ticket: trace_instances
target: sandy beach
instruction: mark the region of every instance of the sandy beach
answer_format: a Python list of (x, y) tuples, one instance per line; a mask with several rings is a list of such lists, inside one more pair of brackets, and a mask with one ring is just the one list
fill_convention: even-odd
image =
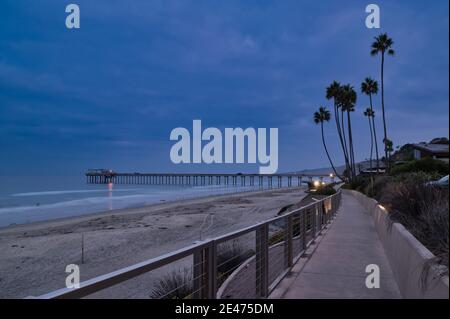
[[(64, 287), (66, 275), (65, 270), (66, 265), (74, 263), (80, 265), (81, 281), (184, 247), (198, 240), (223, 234), (275, 216), (280, 209), (287, 205), (297, 203), (305, 196), (304, 189), (291, 188), (232, 194), (185, 200), (137, 208), (119, 210), (60, 220), (13, 226), (0, 229), (0, 298), (21, 298), (29, 296), (37, 296)], [(140, 277), (108, 289), (94, 296), (98, 297), (127, 298), (148, 297), (148, 280)], [(82, 233), (84, 237), (85, 263), (81, 265), (81, 251)], [(158, 276), (157, 272), (144, 276)]]

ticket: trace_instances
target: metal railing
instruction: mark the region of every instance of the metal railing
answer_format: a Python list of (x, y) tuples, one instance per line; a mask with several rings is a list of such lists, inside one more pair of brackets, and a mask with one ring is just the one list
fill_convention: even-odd
[[(82, 298), (136, 277), (172, 264), (188, 257), (192, 257), (191, 293), (185, 297), (198, 299), (202, 298), (213, 299), (217, 298), (218, 287), (219, 283), (224, 284), (232, 273), (243, 269), (246, 267), (237, 267), (243, 264), (252, 270), (244, 269), (248, 271), (246, 282), (239, 282), (239, 277), (233, 278), (240, 285), (252, 285), (250, 295), (239, 297), (256, 298), (266, 298), (308, 248), (308, 247), (321, 232), (338, 210), (341, 199), (340, 189), (337, 193), (303, 207), (274, 218), (212, 239), (208, 239), (158, 257), (150, 259), (116, 271), (90, 279), (81, 283), (79, 288), (65, 288), (36, 297), (42, 299), (65, 298)], [(223, 271), (223, 265), (243, 256), (236, 254), (218, 264), (218, 259), (221, 245), (237, 240), (244, 236), (253, 236), (255, 249), (253, 253), (245, 255), (245, 261), (227, 270)], [(166, 295), (162, 295), (161, 299), (170, 294), (169, 290)], [(250, 275), (255, 277), (248, 279)], [(178, 285), (175, 289), (179, 289)]]

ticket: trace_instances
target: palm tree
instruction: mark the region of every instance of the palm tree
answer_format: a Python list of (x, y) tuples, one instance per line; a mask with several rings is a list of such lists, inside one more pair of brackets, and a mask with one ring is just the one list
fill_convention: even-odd
[(341, 108), (342, 112), (346, 112), (347, 117), (348, 135), (348, 151), (350, 166), (350, 170), (351, 178), (352, 180), (356, 176), (355, 163), (354, 150), (352, 133), (351, 118), (350, 113), (354, 111), (357, 98), (357, 94), (353, 87), (349, 84), (342, 86), (340, 92), (338, 100)]
[(371, 115), (368, 119), (372, 121), (371, 125), (373, 132), (373, 140), (375, 147), (375, 153), (376, 157), (377, 169), (377, 171), (380, 166), (379, 165), (379, 158), (378, 145), (376, 131), (375, 122), (374, 118), (375, 118), (374, 114), (372, 96), (373, 95), (378, 93), (378, 82), (369, 77), (367, 77), (361, 85), (361, 92), (369, 96), (370, 102), (370, 110)]
[(336, 176), (340, 178), (342, 181), (342, 179), (337, 172), (328, 151), (325, 140), (324, 135), (323, 123), (326, 122), (330, 121), (331, 117), (330, 113), (325, 107), (321, 106), (318, 111), (314, 113), (314, 122), (321, 125), (321, 132), (323, 145), (327, 156), (331, 166)]
[(351, 169), (351, 162), (350, 158), (349, 149), (347, 145), (347, 140), (345, 130), (345, 116), (346, 112), (344, 108), (342, 106), (342, 101), (343, 97), (342, 92), (342, 87), (341, 87), (338, 94), (337, 100), (338, 106), (341, 110), (341, 121), (340, 119), (342, 134), (343, 142), (345, 151), (347, 158), (348, 164), (347, 171), (350, 175)]
[(384, 131), (384, 139), (386, 164), (387, 169), (389, 169), (389, 165), (388, 148), (386, 144), (388, 140), (389, 141), (387, 133), (387, 128), (385, 116), (384, 91), (384, 66), (385, 54), (393, 56), (395, 52), (392, 48), (394, 43), (392, 39), (388, 37), (386, 33), (378, 35), (372, 44), (371, 49), (371, 55), (374, 56), (381, 53), (381, 94), (382, 112)]
[(393, 144), (392, 140), (387, 139), (385, 142), (388, 155), (389, 156), (392, 154), (390, 153), (394, 151)]
[(339, 118), (339, 110), (340, 104), (339, 106), (338, 100), (341, 88), (340, 82), (334, 81), (326, 89), (326, 97), (328, 100), (333, 99), (334, 111), (336, 126), (341, 146), (344, 156), (345, 163), (347, 171), (349, 170), (349, 164), (348, 153), (347, 149), (342, 130), (343, 124), (341, 126), (341, 122)]
[(373, 155), (374, 137), (372, 123), (371, 118), (372, 120), (374, 116), (374, 112), (371, 108), (367, 108), (364, 112), (363, 114), (368, 117), (370, 132), (371, 141), (370, 158), (370, 169), (372, 173), (372, 159)]

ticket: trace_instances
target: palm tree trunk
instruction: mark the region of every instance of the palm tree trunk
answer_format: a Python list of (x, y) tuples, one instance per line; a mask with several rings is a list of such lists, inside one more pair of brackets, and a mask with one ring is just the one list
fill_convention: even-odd
[(324, 135), (323, 122), (321, 122), (321, 126), (322, 140), (325, 151), (331, 166), (334, 172), (335, 176), (336, 176), (342, 180), (341, 176), (338, 174), (333, 163), (328, 151), (325, 141)]
[(374, 144), (373, 136), (373, 132), (371, 120), (371, 116), (368, 116), (369, 125), (370, 131), (371, 142), (370, 155), (370, 159), (369, 157), (370, 162), (370, 166), (371, 174), (373, 174), (373, 169), (372, 160)]
[[(374, 176), (372, 163), (373, 149), (374, 144), (373, 131), (371, 119), (374, 116), (370, 115), (368, 117), (370, 132), (371, 138), (371, 142), (370, 161), (370, 178), (371, 184), (370, 182), (371, 188), (371, 192), (373, 195), (374, 183)], [(378, 168), (377, 171), (378, 173)]]
[(347, 111), (347, 117), (348, 131), (349, 151), (350, 158), (351, 164), (352, 178), (355, 178), (356, 176), (355, 164), (354, 155), (353, 144), (352, 135), (351, 122), (350, 113), (351, 112)]
[(388, 140), (387, 133), (387, 126), (385, 116), (384, 94), (384, 52), (382, 52), (381, 74), (381, 84), (382, 104), (382, 115), (383, 119), (384, 135), (384, 142), (386, 166), (386, 170), (390, 169), (389, 168), (389, 158), (386, 144), (387, 138)]
[[(379, 156), (377, 139), (375, 123), (374, 116), (371, 117), (373, 132), (375, 148), (377, 169), (377, 173), (378, 173), (379, 163)], [(373, 112), (373, 105), (372, 100), (372, 96), (371, 94), (369, 95), (370, 99), (370, 108), (372, 112)], [(375, 113), (371, 113), (373, 114)]]
[(346, 166), (347, 169), (348, 167), (348, 155), (347, 155), (342, 134), (342, 131), (339, 118), (339, 113), (337, 105), (335, 101), (334, 102), (334, 106), (335, 118), (336, 126), (340, 142), (342, 150), (344, 155), (344, 159)]
[(342, 135), (344, 144), (344, 153), (347, 154), (346, 159), (346, 168), (349, 179), (351, 179), (351, 169), (349, 152), (348, 150), (346, 138), (345, 131), (344, 111), (341, 110), (341, 123)]

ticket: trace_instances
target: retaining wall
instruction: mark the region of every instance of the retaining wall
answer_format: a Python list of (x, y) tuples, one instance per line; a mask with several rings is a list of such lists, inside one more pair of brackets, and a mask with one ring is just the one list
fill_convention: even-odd
[(449, 299), (449, 276), (441, 277), (437, 275), (438, 269), (432, 267), (428, 273), (428, 276), (424, 277), (424, 265), (435, 256), (423, 245), (402, 225), (398, 223), (394, 223), (389, 227), (387, 212), (376, 200), (370, 198), (359, 192), (351, 190), (344, 190), (344, 192), (356, 198), (366, 209), (372, 218), (393, 272), (397, 283), (403, 298), (414, 299), (422, 298), (431, 299)]

